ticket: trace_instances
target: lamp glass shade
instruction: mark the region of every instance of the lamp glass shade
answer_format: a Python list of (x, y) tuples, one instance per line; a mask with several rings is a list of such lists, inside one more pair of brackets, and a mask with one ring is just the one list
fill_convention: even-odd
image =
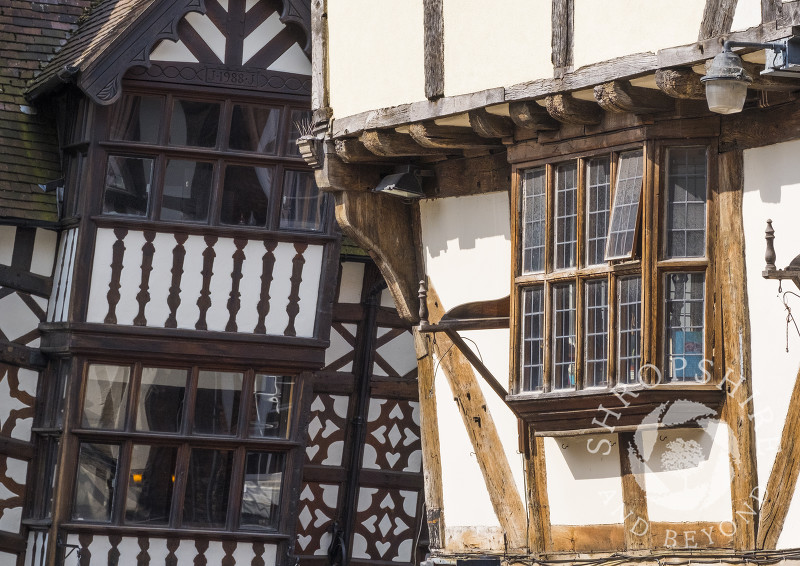
[(718, 79), (705, 82), (706, 96), (709, 109), (713, 112), (721, 114), (730, 114), (740, 112), (743, 107), (747, 93), (748, 82), (735, 79)]

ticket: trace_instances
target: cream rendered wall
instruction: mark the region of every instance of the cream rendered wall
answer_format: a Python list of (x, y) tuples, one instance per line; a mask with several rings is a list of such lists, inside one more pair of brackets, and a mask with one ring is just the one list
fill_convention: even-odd
[(394, 106), (403, 103), (424, 100), (423, 27), (423, 4), (421, 0), (390, 1), (386, 0), (336, 0), (328, 3), (328, 24), (329, 98), (335, 117), (340, 118), (371, 109)]
[(739, 31), (748, 29), (752, 27), (760, 25), (761, 21), (761, 4), (760, 0), (738, 0), (732, 24), (731, 31)]
[[(786, 312), (778, 292), (778, 281), (764, 279), (761, 274), (765, 264), (764, 256), (765, 246), (764, 233), (766, 220), (771, 217), (775, 231), (776, 266), (785, 268), (800, 251), (800, 225), (797, 220), (797, 214), (800, 209), (800, 169), (796, 166), (800, 152), (800, 140), (744, 151), (744, 183), (743, 210), (746, 256), (747, 284), (751, 326), (752, 370), (759, 484), (764, 490), (776, 455), (790, 397), (800, 364), (800, 338), (792, 325), (789, 330), (788, 339), (789, 352), (786, 352)], [(791, 548), (800, 546), (800, 495), (795, 491), (778, 548)], [(789, 294), (786, 299), (791, 309), (800, 309), (800, 299)], [(791, 282), (783, 281), (783, 291), (800, 292)]]
[[(446, 310), (466, 302), (502, 297), (509, 294), (511, 269), (509, 195), (505, 191), (480, 195), (421, 201), (420, 208), (426, 271)], [(445, 522), (448, 528), (459, 526), (498, 526), (476, 458), (448, 384), (441, 370), (436, 373), (436, 387), (441, 445)], [(523, 498), (523, 462), (518, 450), (516, 418), (494, 392), (477, 376), (500, 436), (520, 494)], [(474, 340), (484, 363), (501, 383), (508, 383), (508, 330), (485, 330), (462, 333), (464, 337)]]
[(693, 43), (697, 40), (705, 4), (705, 0), (605, 0), (601, 2), (594, 0), (575, 0), (574, 11), (574, 68), (578, 69), (583, 66), (631, 54), (643, 52), (655, 52), (659, 49)]
[(445, 77), (444, 86), (446, 96), (468, 93), (552, 76), (551, 49), (551, 0), (495, 0), (489, 4), (482, 0), (443, 0)]

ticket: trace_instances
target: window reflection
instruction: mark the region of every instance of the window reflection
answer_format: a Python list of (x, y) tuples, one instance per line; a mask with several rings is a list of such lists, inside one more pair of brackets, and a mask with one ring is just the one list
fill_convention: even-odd
[(94, 364), (89, 366), (84, 400), (82, 426), (86, 428), (93, 428), (119, 430), (124, 428), (125, 410), (127, 403), (130, 375), (130, 367)]
[(169, 141), (170, 145), (176, 145), (198, 147), (215, 147), (220, 115), (220, 105), (216, 103), (203, 102), (184, 100), (175, 100), (173, 104), (170, 126), (170, 132)]
[(233, 450), (192, 449), (191, 453), (183, 509), (183, 525), (202, 528), (219, 528), (225, 526), (227, 513), (233, 456)]
[(312, 172), (287, 170), (284, 175), (283, 192), (281, 211), (280, 228), (317, 231), (322, 230), (322, 222), (325, 199), (325, 195), (318, 190)]
[(141, 445), (134, 445), (131, 452), (130, 472), (128, 478), (128, 487), (125, 517), (125, 521), (129, 523), (150, 524), (168, 524), (175, 476), (175, 468), (177, 453), (177, 449), (172, 447)]
[(225, 173), (220, 220), (221, 224), (255, 226), (265, 226), (268, 220), (269, 204), (272, 194), (273, 168), (269, 167), (237, 166), (228, 166)]
[(287, 438), (290, 411), (292, 404), (293, 381), (288, 377), (269, 375), (256, 375), (251, 411), (249, 433), (251, 437), (278, 438)]
[(266, 154), (274, 154), (276, 150), (276, 143), (278, 135), (281, 114), (278, 109), (253, 105), (235, 104), (232, 111), (230, 133), (228, 143), (230, 149), (240, 151), (251, 151)]
[(181, 160), (169, 160), (166, 168), (160, 218), (164, 220), (191, 221), (204, 221), (208, 219), (210, 193), (213, 171), (213, 165), (209, 163)]
[(122, 214), (136, 216), (145, 216), (148, 211), (148, 204), (153, 172), (153, 158), (115, 156), (113, 155), (108, 158), (104, 189), (103, 206), (103, 213)]
[(164, 97), (156, 96), (127, 95), (122, 98), (120, 111), (115, 113), (110, 132), (110, 139), (154, 144), (158, 142), (158, 135), (162, 117), (164, 104)]
[(113, 444), (83, 443), (80, 447), (80, 451), (73, 509), (73, 519), (79, 520), (105, 522), (110, 521), (114, 503), (114, 487), (116, 480), (119, 455), (119, 446)]
[(247, 452), (245, 467), (245, 476), (242, 495), (241, 526), (265, 528), (275, 528), (277, 524), (278, 512), (280, 501), (284, 462), (284, 455), (265, 452)]
[(199, 434), (222, 435), (236, 435), (239, 415), (239, 404), (243, 377), (241, 373), (209, 371), (199, 371), (194, 414), (194, 421), (193, 432)]
[(136, 429), (140, 431), (161, 432), (179, 432), (181, 428), (187, 374), (187, 370), (181, 370), (158, 368), (143, 368), (141, 378), (136, 421)]

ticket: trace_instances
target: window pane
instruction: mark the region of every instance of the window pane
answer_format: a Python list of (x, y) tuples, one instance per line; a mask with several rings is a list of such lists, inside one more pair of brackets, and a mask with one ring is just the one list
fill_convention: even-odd
[(103, 201), (103, 213), (121, 214), (137, 216), (145, 216), (148, 211), (148, 203), (153, 172), (153, 158), (115, 156), (111, 155), (108, 159), (105, 181)]
[(546, 169), (542, 167), (524, 171), (522, 183), (522, 216), (523, 220), (522, 237), (522, 273), (540, 272), (544, 270), (545, 254), (546, 220)]
[(586, 365), (585, 387), (607, 387), (608, 331), (608, 321), (607, 280), (603, 280), (589, 281), (585, 283), (585, 299), (586, 309), (585, 313), (586, 349), (585, 355)]
[(231, 126), (228, 144), (229, 149), (241, 151), (252, 151), (264, 154), (274, 154), (276, 150), (276, 142), (278, 135), (280, 120), (280, 110), (263, 106), (240, 104), (235, 104), (232, 111)]
[(290, 119), (290, 132), (286, 142), (285, 155), (292, 157), (301, 157), (299, 150), (296, 144), (296, 140), (302, 135), (311, 129), (311, 112), (307, 110), (292, 109)]
[(556, 170), (556, 209), (555, 218), (556, 222), (555, 229), (555, 265), (556, 269), (572, 267), (576, 266), (577, 234), (577, 165), (575, 162), (558, 166)]
[(119, 446), (112, 444), (81, 443), (79, 453), (79, 459), (75, 487), (74, 503), (72, 517), (76, 520), (80, 520), (106, 522), (110, 521), (114, 503), (114, 487), (116, 483), (117, 469), (119, 457)]
[(641, 363), (640, 351), (641, 331), (641, 277), (630, 277), (618, 279), (618, 304), (619, 312), (618, 329), (618, 382), (625, 384), (632, 384), (637, 382)]
[(269, 202), (272, 196), (272, 187), (274, 171), (272, 167), (233, 166), (229, 165), (226, 169), (223, 191), (220, 220), (222, 224), (254, 226), (266, 226), (269, 213)]
[(692, 148), (671, 148), (669, 152), (667, 182), (668, 197), (667, 214), (667, 257), (703, 257), (705, 252), (706, 180), (706, 149), (701, 147)]
[(165, 525), (169, 523), (172, 494), (175, 478), (175, 467), (177, 455), (177, 448), (173, 447), (142, 445), (134, 445), (132, 449), (125, 516), (125, 521), (129, 523)]
[(625, 153), (620, 156), (609, 231), (606, 252), (606, 259), (618, 259), (631, 257), (634, 251), (634, 238), (636, 231), (642, 186), (643, 170), (643, 151), (634, 151)]
[(126, 366), (100, 365), (94, 364), (89, 366), (87, 375), (83, 409), (82, 427), (116, 430), (122, 430), (125, 426), (125, 419), (130, 377), (130, 367)]
[(292, 404), (293, 381), (289, 377), (269, 375), (256, 375), (250, 418), (249, 435), (253, 437), (276, 438), (286, 438), (288, 433), (289, 420)]
[(186, 160), (169, 159), (167, 164), (162, 199), (160, 218), (164, 220), (191, 221), (204, 221), (208, 219), (210, 191), (213, 173), (213, 164)]
[(175, 145), (201, 147), (215, 147), (219, 121), (220, 105), (216, 103), (201, 102), (184, 100), (174, 100), (170, 125), (169, 145)]
[(553, 299), (554, 316), (553, 357), (553, 389), (569, 389), (575, 387), (575, 354), (576, 336), (575, 331), (576, 317), (575, 284), (571, 283), (554, 287)]
[(522, 297), (523, 303), (522, 367), (522, 377), (521, 390), (526, 391), (539, 391), (543, 389), (544, 356), (544, 290), (542, 286), (524, 288)]
[(287, 170), (284, 174), (283, 191), (281, 209), (280, 228), (318, 231), (323, 228), (323, 214), (326, 194), (320, 192), (314, 180), (314, 176), (311, 172)]
[(284, 462), (284, 455), (265, 452), (248, 452), (246, 456), (244, 484), (242, 493), (241, 526), (267, 528), (273, 529), (277, 527)]
[(199, 434), (224, 435), (236, 435), (237, 429), (242, 382), (244, 376), (240, 373), (207, 371), (199, 371), (194, 416), (193, 432)]
[(587, 265), (596, 265), (604, 262), (609, 211), (610, 191), (610, 160), (606, 158), (599, 158), (588, 161), (587, 170), (586, 197), (587, 201), (586, 248), (587, 253), (586, 258)]
[(154, 144), (158, 142), (159, 127), (162, 122), (164, 106), (164, 98), (159, 96), (124, 95), (118, 106), (118, 110), (115, 114), (111, 127), (110, 138), (114, 140), (119, 140)]
[(141, 378), (136, 421), (136, 430), (152, 432), (180, 432), (182, 423), (183, 409), (187, 376), (188, 371), (182, 370), (159, 368), (143, 368)]
[(702, 380), (704, 344), (704, 292), (705, 276), (701, 273), (674, 273), (667, 275), (667, 301), (666, 305), (667, 343), (666, 347), (667, 357), (668, 379), (672, 381)]
[(190, 458), (183, 509), (183, 526), (206, 528), (220, 528), (225, 527), (229, 496), (233, 458), (233, 450), (192, 449)]

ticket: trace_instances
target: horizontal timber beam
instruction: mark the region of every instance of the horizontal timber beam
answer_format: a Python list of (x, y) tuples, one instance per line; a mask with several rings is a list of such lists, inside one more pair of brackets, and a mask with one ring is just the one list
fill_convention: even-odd
[[(445, 155), (449, 152), (441, 149), (428, 147), (424, 147), (416, 142), (412, 137), (406, 134), (389, 131), (372, 130), (362, 133), (358, 141), (371, 153), (377, 156), (388, 157), (406, 157)], [(448, 153), (460, 153), (452, 150)]]
[(594, 96), (601, 108), (606, 111), (619, 113), (628, 112), (639, 114), (668, 111), (674, 109), (674, 101), (657, 90), (633, 86), (626, 81), (611, 81), (594, 87)]
[(501, 144), (493, 144), (488, 140), (477, 135), (470, 129), (454, 126), (440, 126), (432, 122), (423, 122), (409, 125), (411, 138), (424, 148), (429, 148), (450, 150), (457, 149), (472, 149), (480, 147), (496, 147)]

